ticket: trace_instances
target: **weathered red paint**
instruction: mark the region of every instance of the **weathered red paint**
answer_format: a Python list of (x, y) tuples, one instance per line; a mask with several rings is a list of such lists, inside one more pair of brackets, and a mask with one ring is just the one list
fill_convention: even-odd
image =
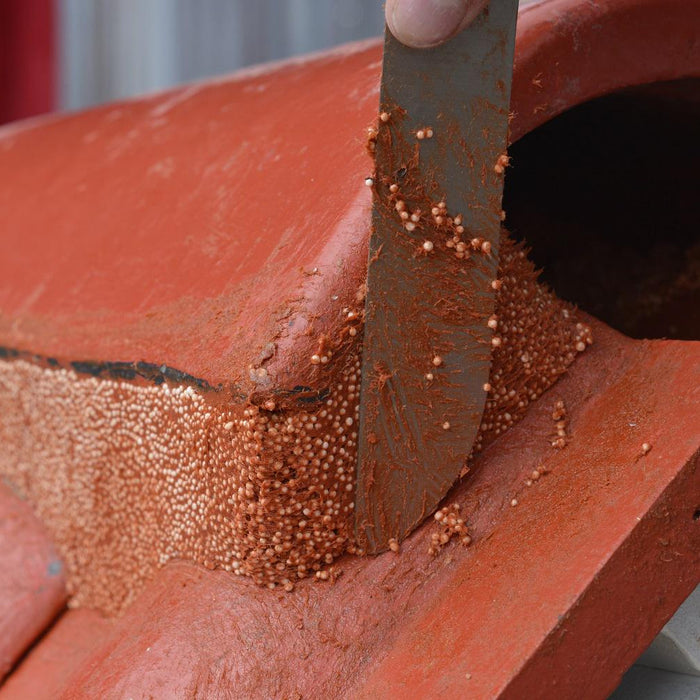
[[(700, 521), (692, 521), (699, 504), (698, 343), (631, 341), (595, 323), (596, 343), (524, 420), (479, 456), (473, 475), (451, 495), (462, 503), (476, 541), (469, 550), (452, 545), (433, 560), (427, 553), (431, 522), (410, 536), (399, 555), (342, 561), (343, 576), (333, 585), (303, 585), (290, 595), (263, 590), (245, 581), (183, 563), (166, 567), (122, 619), (107, 623), (84, 611), (67, 613), (22, 663), (0, 692), (0, 697), (183, 695), (409, 697), (604, 697), (700, 578)], [(277, 375), (293, 378), (295, 359), (308, 350), (303, 331), (317, 313), (323, 322), (328, 297), (362, 269), (369, 207), (361, 129), (372, 120), (376, 105), (378, 46), (371, 44), (318, 59), (47, 122), (42, 126), (6, 129), (0, 157), (0, 202), (4, 216), (0, 262), (0, 343), (62, 358), (160, 361), (214, 382), (235, 380), (270, 338), (278, 334)], [(700, 74), (700, 2), (650, 0), (585, 3), (550, 0), (521, 11), (513, 92), (513, 140), (579, 101), (629, 85)], [(52, 592), (53, 600), (13, 628), (14, 657), (47, 624), (62, 596)], [(573, 440), (562, 452), (549, 447), (554, 399), (566, 401)], [(543, 461), (551, 472), (529, 489), (523, 485), (528, 473)], [(330, 274), (305, 276), (302, 272), (336, 259), (343, 260)], [(24, 561), (31, 539), (26, 530), (16, 536)], [(649, 455), (639, 454), (644, 441), (653, 445)]]
[(60, 561), (41, 524), (33, 515), (28, 505), (14, 496), (4, 485), (0, 485), (0, 682), (33, 640), (52, 620), (65, 601), (65, 582)]
[(67, 610), (45, 635), (19, 667), (7, 680), (0, 690), (1, 697), (22, 699), (29, 698), (56, 697), (59, 688), (64, 687), (72, 672), (93, 653), (97, 645), (105, 639), (111, 626), (109, 622), (91, 609)]
[[(363, 182), (372, 165), (363, 148), (364, 128), (376, 118), (380, 46), (374, 42), (274, 68), (245, 71), (233, 77), (43, 122), (5, 128), (0, 154), (0, 202), (4, 223), (0, 264), (0, 344), (46, 355), (79, 359), (164, 363), (212, 382), (246, 382), (247, 369), (270, 340), (278, 341), (278, 353), (265, 365), (278, 384), (296, 384), (316, 339), (305, 333), (312, 322), (317, 334), (327, 331), (332, 310), (328, 290), (343, 288), (343, 280), (362, 277), (369, 221), (370, 194)], [(579, 3), (572, 0), (557, 0), (526, 7), (520, 14), (512, 99), (514, 140), (570, 106), (624, 86), (700, 74), (700, 56), (696, 36), (700, 13), (698, 0)], [(305, 275), (316, 267), (326, 268), (323, 275)]]
[[(606, 698), (666, 619), (700, 581), (700, 526), (693, 520), (700, 498), (700, 427), (697, 414), (700, 346), (662, 342), (625, 343), (598, 330), (598, 349), (550, 393), (573, 408), (571, 445), (545, 465), (552, 468), (544, 482), (520, 495), (518, 507), (503, 515), (473, 563), (454, 573), (426, 612), (407, 624), (388, 655), (360, 688), (359, 697), (432, 696), (443, 690), (451, 698), (462, 688), (477, 697), (528, 698)], [(513, 464), (516, 449), (519, 463), (535, 464), (532, 426), (525, 422), (486, 457), (489, 466)], [(674, 425), (669, 431), (665, 415), (672, 404)], [(620, 355), (615, 359), (605, 352), (618, 344)], [(641, 446), (646, 441), (653, 450), (643, 458)], [(450, 653), (440, 646), (440, 640), (449, 640)]]
[[(477, 540), (468, 550), (453, 544), (434, 559), (427, 553), (431, 521), (408, 538), (400, 553), (343, 561), (343, 574), (334, 585), (306, 585), (293, 594), (272, 593), (220, 572), (208, 572), (183, 563), (166, 567), (127, 614), (104, 628), (87, 613), (70, 612), (22, 665), (0, 697), (91, 697), (130, 696), (183, 697), (229, 693), (234, 697), (396, 697), (496, 697), (605, 697), (626, 669), (697, 582), (700, 572), (700, 522), (692, 522), (700, 493), (696, 405), (700, 346), (677, 342), (632, 342), (596, 323), (596, 344), (577, 362), (574, 370), (513, 429), (483, 452), (473, 478), (459, 485), (452, 496), (461, 503)], [(561, 452), (550, 447), (552, 403), (561, 398), (567, 405), (572, 440)], [(533, 468), (543, 463), (551, 472), (528, 489), (523, 483)], [(668, 430), (666, 408), (674, 405), (674, 430)], [(65, 664), (46, 667), (46, 658), (65, 658)], [(641, 458), (641, 443), (652, 443), (652, 452)]]

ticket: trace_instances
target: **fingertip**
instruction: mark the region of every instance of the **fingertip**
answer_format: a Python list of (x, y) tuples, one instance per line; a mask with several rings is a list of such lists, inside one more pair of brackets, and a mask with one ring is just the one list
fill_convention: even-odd
[(489, 1), (487, 0), (386, 0), (385, 13), (387, 25), (394, 36), (403, 43), (414, 48), (426, 48), (438, 45), (449, 39), (470, 23)]

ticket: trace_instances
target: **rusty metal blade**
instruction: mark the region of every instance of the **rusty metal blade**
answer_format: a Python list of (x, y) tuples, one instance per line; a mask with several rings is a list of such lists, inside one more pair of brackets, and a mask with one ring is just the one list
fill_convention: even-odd
[(386, 548), (392, 539), (401, 540), (433, 510), (459, 475), (472, 447), (485, 405), (484, 385), (489, 379), (492, 334), (487, 323), (494, 310), (503, 179), (517, 6), (517, 0), (491, 0), (490, 5), (469, 28), (438, 48), (423, 50), (407, 48), (386, 31), (378, 129), (375, 146), (374, 196), (365, 317), (355, 527), (357, 540), (370, 554)]

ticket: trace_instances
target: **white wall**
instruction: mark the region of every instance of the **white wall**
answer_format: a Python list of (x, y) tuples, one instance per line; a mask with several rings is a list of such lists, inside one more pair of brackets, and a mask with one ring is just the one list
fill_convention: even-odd
[(231, 71), (243, 66), (316, 50), (357, 39), (380, 35), (383, 30), (383, 0), (58, 0), (59, 34), (59, 104), (62, 109), (74, 109)]

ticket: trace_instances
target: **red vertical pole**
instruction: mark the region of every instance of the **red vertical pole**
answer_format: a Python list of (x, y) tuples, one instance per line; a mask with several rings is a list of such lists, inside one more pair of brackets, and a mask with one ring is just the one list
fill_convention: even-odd
[(0, 123), (50, 111), (54, 108), (56, 67), (55, 63), (55, 34), (54, 30), (55, 10), (53, 0), (0, 0)]

